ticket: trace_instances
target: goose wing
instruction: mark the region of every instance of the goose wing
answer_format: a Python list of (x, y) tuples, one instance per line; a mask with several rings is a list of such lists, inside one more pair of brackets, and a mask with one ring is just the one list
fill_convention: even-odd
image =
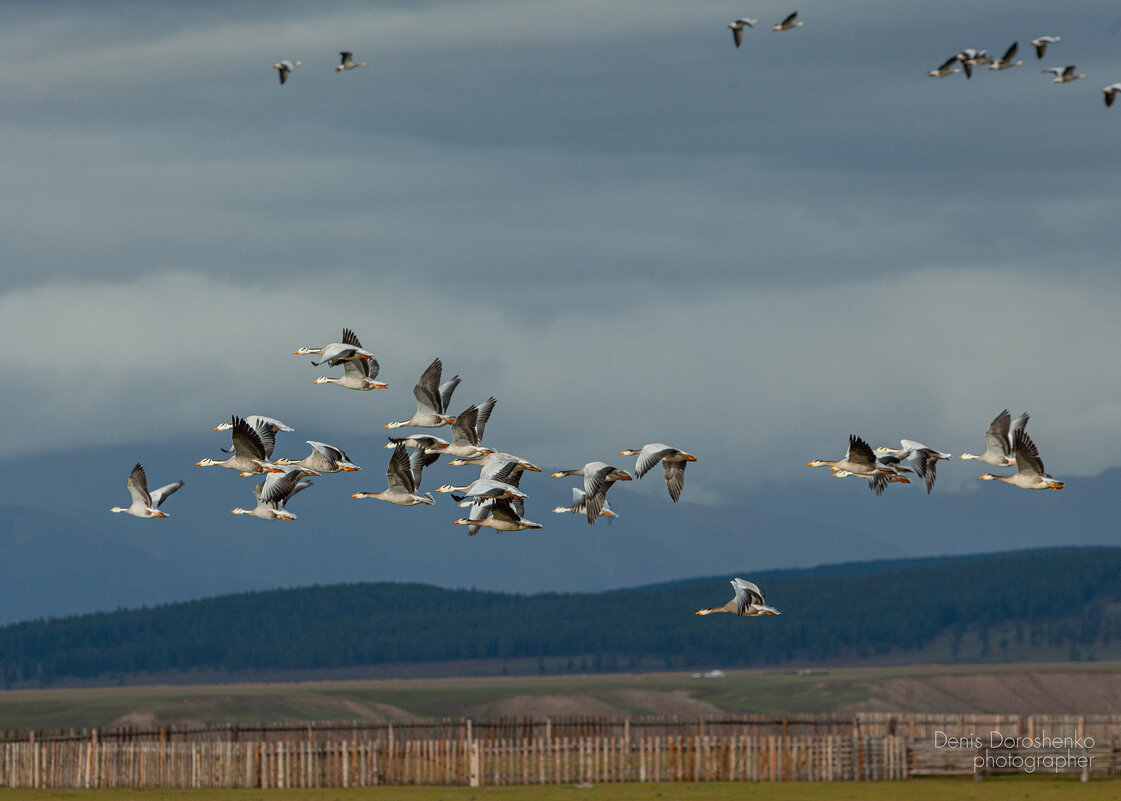
[(586, 514), (589, 524), (594, 524), (601, 512), (605, 498), (608, 485), (607, 476), (616, 469), (602, 462), (593, 462), (585, 466), (584, 479), (584, 487), (586, 499)]
[(783, 27), (790, 25), (796, 18), (799, 12), (794, 11), (785, 18), (780, 25)]
[(141, 464), (137, 463), (132, 470), (129, 475), (126, 486), (133, 501), (133, 505), (141, 505), (146, 508), (153, 508), (153, 501), (147, 489), (147, 483), (146, 474)]
[(1045, 470), (1036, 446), (1024, 430), (1018, 430), (1015, 435), (1015, 453), (1018, 473), (1034, 473), (1045, 476)]
[(453, 444), (478, 446), (479, 438), (476, 432), (476, 425), (479, 413), (479, 406), (471, 405), (457, 415), (451, 426), (453, 434)]
[(875, 467), (876, 457), (873, 451), (866, 441), (856, 435), (850, 435), (850, 443), (846, 458), (849, 462), (869, 467)]
[(659, 462), (665, 457), (671, 455), (677, 451), (669, 446), (662, 443), (651, 443), (643, 446), (636, 462), (636, 477), (641, 478)]
[(236, 456), (263, 461), (267, 459), (267, 454), (271, 454), (274, 444), (274, 436), (271, 430), (261, 430), (253, 428), (244, 420), (235, 416), (232, 419), (232, 429), (231, 434), (234, 452)]
[(1011, 456), (1012, 452), (1010, 435), (1011, 419), (1009, 411), (1005, 409), (991, 422), (985, 433), (985, 438), (987, 445), (986, 454), (997, 455)]
[(456, 388), (461, 382), (460, 376), (456, 375), (447, 381), (440, 384), (438, 393), (440, 404), (438, 410), (441, 414), (446, 413), (450, 405), (450, 401), (453, 393)]
[(755, 584), (741, 578), (735, 578), (730, 582), (735, 590), (736, 613), (741, 616), (746, 614), (748, 607), (752, 605), (765, 605), (765, 592)]
[(686, 462), (682, 461), (677, 462), (663, 461), (663, 466), (666, 484), (671, 498), (674, 502), (677, 502), (683, 489)]
[(179, 481), (160, 487), (150, 493), (151, 503), (154, 508), (158, 508), (166, 498), (175, 493), (178, 489), (182, 487), (184, 483), (183, 481)]
[(482, 403), (478, 405), (477, 419), (474, 428), (477, 438), (474, 444), (478, 444), (483, 438), (486, 424), (493, 409), (496, 404), (496, 399), (492, 396)]
[(1012, 60), (1016, 54), (1018, 49), (1018, 41), (1015, 42), (1009, 47), (999, 61), (1007, 63)]
[(387, 470), (388, 488), (392, 491), (407, 493), (415, 493), (416, 486), (414, 479), (412, 467), (408, 451), (403, 443), (398, 443), (393, 452)]
[(416, 399), (418, 414), (436, 414), (441, 411), (440, 390), (440, 383), (442, 372), (442, 361), (437, 357), (422, 373), (414, 388), (414, 395)]
[(340, 65), (344, 66), (353, 63), (353, 56), (352, 52), (348, 51), (340, 51), (341, 60)]

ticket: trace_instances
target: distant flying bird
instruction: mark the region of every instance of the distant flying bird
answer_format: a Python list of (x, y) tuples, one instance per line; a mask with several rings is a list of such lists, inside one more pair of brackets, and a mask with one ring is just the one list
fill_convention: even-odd
[(663, 466), (665, 479), (670, 498), (677, 503), (683, 487), (686, 462), (696, 462), (695, 456), (662, 443), (645, 444), (641, 449), (629, 449), (621, 451), (619, 455), (637, 455), (635, 475), (640, 479), (660, 461)]
[(1121, 83), (1115, 83), (1105, 87), (1101, 91), (1103, 92), (1105, 105), (1108, 107), (1112, 105), (1116, 95), (1121, 89)]
[(744, 18), (739, 18), (727, 26), (732, 30), (735, 46), (740, 47), (742, 40), (744, 27), (752, 28), (759, 21), (754, 19)]
[(971, 48), (967, 48), (959, 53), (956, 57), (962, 64), (966, 77), (971, 79), (972, 69), (973, 66), (979, 66), (990, 63), (992, 60), (989, 56), (987, 50), (980, 50)]
[(367, 66), (366, 62), (358, 63), (353, 62), (353, 53), (349, 51), (340, 51), (341, 63), (335, 68), (337, 72), (353, 69), (359, 67)]
[(423, 450), (418, 448), (409, 454), (404, 443), (398, 442), (395, 446), (386, 472), (388, 484), (386, 490), (378, 492), (357, 492), (351, 496), (360, 499), (377, 499), (403, 506), (432, 505), (436, 502), (430, 493), (419, 494), (418, 490), (421, 482), (423, 467), (436, 456), (429, 457)]
[(779, 24), (772, 27), (772, 31), (776, 32), (790, 30), (796, 27), (804, 25), (805, 23), (801, 21), (795, 21), (795, 20), (799, 12), (795, 11), (789, 15)]
[(274, 64), (273, 68), (278, 70), (279, 78), (281, 85), (285, 84), (289, 74), (296, 66), (302, 65), (302, 61), (283, 60), (278, 63)]
[(1070, 65), (1064, 68), (1055, 67), (1042, 70), (1043, 73), (1051, 73), (1055, 75), (1053, 83), (1058, 84), (1063, 84), (1072, 82), (1079, 79), (1086, 78), (1087, 74), (1075, 74), (1076, 65)]
[(1004, 54), (1004, 55), (989, 65), (989, 70), (994, 70), (998, 71), (1021, 65), (1025, 62), (1021, 60), (1013, 61), (1018, 48), (1018, 42), (1014, 42)]
[(282, 469), (266, 462), (273, 447), (273, 433), (267, 429), (256, 429), (243, 419), (234, 416), (231, 421), (233, 452), (227, 459), (220, 461), (208, 458), (196, 462), (196, 466), (218, 466), (239, 471), (242, 476), (254, 475), (268, 472), (283, 473)]
[(936, 479), (936, 468), (938, 460), (946, 460), (952, 458), (952, 454), (940, 452), (914, 441), (903, 439), (901, 443), (902, 448), (878, 447), (874, 451), (879, 454), (890, 454), (908, 463), (915, 474), (923, 478), (928, 495), (932, 490)]
[(966, 460), (978, 460), (997, 467), (1014, 466), (1016, 462), (1014, 454), (1014, 438), (1017, 432), (1024, 430), (1030, 417), (1029, 413), (1023, 413), (1013, 422), (1009, 412), (1006, 408), (992, 421), (985, 432), (986, 450), (981, 454), (962, 453), (959, 458)]
[(582, 468), (554, 472), (551, 477), (560, 477), (582, 475), (584, 479), (586, 514), (589, 525), (594, 525), (596, 520), (601, 514), (606, 498), (606, 494), (614, 482), (632, 480), (633, 476), (628, 472), (599, 461), (586, 463)]
[(314, 441), (306, 441), (312, 448), (311, 454), (299, 460), (285, 459), (275, 459), (274, 464), (281, 466), (300, 467), (318, 474), (327, 473), (350, 472), (362, 469), (350, 461), (345, 452), (338, 448), (325, 443)]
[(418, 380), (413, 391), (416, 402), (416, 411), (410, 420), (387, 423), (384, 427), (388, 429), (410, 426), (435, 428), (450, 424), (455, 420), (446, 413), (452, 394), (461, 381), (458, 375), (441, 384), (442, 368), (442, 361), (437, 357), (424, 371)]
[(962, 71), (953, 67), (960, 61), (956, 55), (946, 60), (943, 64), (936, 69), (927, 73), (929, 77), (944, 77)]
[[(569, 513), (586, 515), (587, 511), (586, 498), (586, 494), (582, 488), (576, 487), (572, 487), (572, 502), (570, 506), (566, 507), (559, 506), (551, 510), (555, 513)], [(611, 508), (609, 503), (605, 498), (600, 514), (605, 517), (614, 518), (618, 517)]]
[(253, 493), (257, 500), (257, 505), (252, 509), (234, 508), (230, 513), (255, 516), (260, 519), (293, 521), (297, 517), (285, 508), (286, 503), (297, 493), (311, 486), (312, 482), (301, 480), (306, 476), (313, 476), (318, 474), (299, 468), (292, 468), (268, 476), (254, 487)]
[(159, 507), (165, 499), (177, 491), (183, 485), (184, 481), (178, 481), (149, 492), (145, 471), (138, 462), (130, 473), (126, 485), (131, 497), (130, 507), (112, 507), (110, 511), (116, 513), (126, 513), (139, 518), (168, 517), (166, 513), (159, 511)]
[[(325, 362), (330, 366), (334, 367), (351, 360), (365, 360), (377, 365), (377, 361), (373, 353), (363, 348), (356, 335), (350, 328), (343, 328), (342, 342), (337, 342), (316, 348), (304, 346), (296, 350), (293, 355), (300, 355), (319, 354), (322, 360), (310, 363), (317, 367)], [(375, 376), (378, 370), (374, 369)]]
[(1036, 48), (1037, 59), (1042, 59), (1044, 55), (1048, 45), (1062, 40), (1060, 36), (1041, 36), (1031, 41), (1030, 44)]
[(1022, 429), (1016, 432), (1014, 440), (1017, 472), (1010, 476), (998, 476), (990, 473), (980, 476), (980, 480), (993, 480), (1009, 484), (1023, 489), (1041, 490), (1045, 489), (1060, 490), (1064, 488), (1064, 483), (1055, 479), (1046, 473), (1034, 443)]
[(884, 472), (884, 468), (876, 464), (876, 457), (871, 448), (860, 436), (850, 435), (849, 442), (849, 447), (845, 457), (839, 460), (813, 460), (806, 465), (812, 467), (828, 466), (831, 471), (842, 471), (848, 475), (854, 475), (869, 478), (877, 474)]
[(489, 527), (497, 531), (514, 532), (543, 528), (542, 524), (525, 519), (516, 511), (508, 500), (489, 500), (482, 503), (472, 505), (468, 518), (455, 519), (454, 524), (467, 525), (469, 535), (475, 535), (480, 527)]
[(698, 610), (695, 615), (708, 615), (716, 613), (731, 613), (741, 616), (751, 616), (780, 615), (779, 610), (766, 604), (764, 591), (755, 584), (741, 578), (735, 578), (730, 581), (735, 591), (734, 598), (722, 606)]

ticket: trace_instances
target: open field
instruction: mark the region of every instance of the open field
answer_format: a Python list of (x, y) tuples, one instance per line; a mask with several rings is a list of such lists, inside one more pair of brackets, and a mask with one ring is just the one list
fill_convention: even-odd
[(753, 801), (932, 801), (1004, 801), (1012, 799), (1019, 801), (1103, 801), (1121, 796), (1121, 779), (1098, 780), (1083, 784), (1069, 777), (1018, 776), (987, 779), (979, 783), (967, 778), (913, 780), (905, 782), (788, 783), (613, 784), (584, 789), (570, 785), (552, 786), (481, 788), (449, 787), (388, 787), (353, 789), (305, 790), (13, 790), (0, 789), (0, 801), (212, 801), (513, 801), (530, 796), (536, 801), (740, 801), (748, 796)]
[(1101, 663), (961, 666), (923, 666), (837, 669), (808, 675), (764, 670), (730, 671), (721, 679), (694, 678), (690, 673), (620, 674), (538, 677), (297, 682), (293, 683), (123, 687), (0, 691), (0, 730), (87, 727), (237, 724), (339, 720), (396, 721), (449, 717), (530, 716), (536, 717), (586, 715), (619, 717), (647, 715), (697, 717), (744, 711), (775, 714), (870, 711), (1038, 714), (1121, 713), (1121, 663)]

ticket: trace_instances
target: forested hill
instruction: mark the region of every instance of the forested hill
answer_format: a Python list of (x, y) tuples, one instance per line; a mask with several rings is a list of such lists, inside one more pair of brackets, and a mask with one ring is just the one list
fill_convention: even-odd
[(917, 662), (1095, 659), (1121, 656), (1121, 548), (1018, 552), (979, 557), (765, 573), (736, 573), (763, 585), (769, 602), (784, 612), (779, 617), (694, 616), (696, 609), (721, 605), (733, 596), (728, 576), (594, 594), (542, 594), (529, 596), (394, 583), (336, 585), (240, 594), (155, 607), (16, 624), (0, 628), (0, 674), (6, 687), (80, 680), (122, 681), (189, 671), (219, 671), (235, 676), (404, 663), (488, 660), (515, 672), (547, 672)]

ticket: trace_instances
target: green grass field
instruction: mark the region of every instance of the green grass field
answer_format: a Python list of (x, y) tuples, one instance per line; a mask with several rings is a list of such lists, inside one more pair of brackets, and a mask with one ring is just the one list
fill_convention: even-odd
[(849, 801), (941, 801), (946, 798), (955, 801), (1104, 801), (1121, 797), (1121, 779), (1097, 780), (1083, 784), (1075, 778), (1046, 776), (988, 778), (980, 783), (967, 778), (913, 780), (905, 782), (855, 783), (804, 783), (610, 784), (582, 790), (571, 785), (486, 788), (443, 787), (387, 787), (356, 789), (294, 790), (57, 790), (45, 791), (0, 789), (0, 801), (64, 801), (262, 801), (512, 801), (531, 797), (535, 801), (745, 801)]

